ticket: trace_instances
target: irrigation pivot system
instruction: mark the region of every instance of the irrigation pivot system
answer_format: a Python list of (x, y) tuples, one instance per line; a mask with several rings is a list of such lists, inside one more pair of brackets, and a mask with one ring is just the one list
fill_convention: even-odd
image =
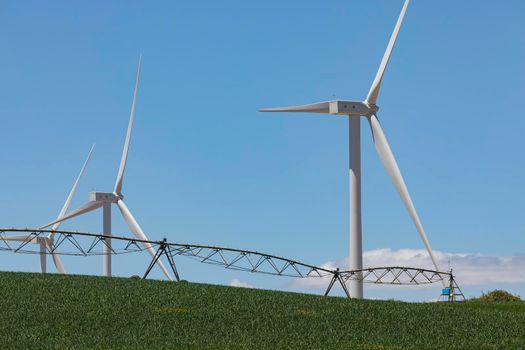
[[(350, 281), (358, 281), (362, 283), (401, 285), (421, 285), (439, 282), (446, 283), (449, 293), (447, 301), (455, 301), (463, 299), (463, 295), (452, 273), (420, 268), (398, 266), (386, 267), (378, 267), (344, 271), (320, 267), (283, 257), (251, 250), (238, 249), (216, 246), (169, 242), (165, 239), (160, 241), (144, 240), (121, 236), (111, 235), (112, 243), (110, 250), (106, 248), (107, 235), (87, 232), (61, 231), (34, 229), (0, 228), (0, 251), (8, 251), (24, 254), (57, 254), (71, 256), (82, 256), (115, 255), (144, 252), (149, 247), (156, 250), (143, 275), (145, 279), (153, 267), (161, 263), (160, 258), (165, 257), (177, 282), (181, 278), (175, 262), (176, 257), (187, 257), (203, 263), (214, 265), (232, 270), (263, 274), (296, 278), (324, 278), (327, 282), (326, 297), (336, 283), (340, 284), (347, 297), (352, 297), (346, 287), (346, 283)], [(45, 253), (33, 246), (30, 242), (53, 233), (55, 239), (52, 245), (47, 245)], [(13, 241), (8, 238), (22, 234), (28, 238), (24, 241)]]

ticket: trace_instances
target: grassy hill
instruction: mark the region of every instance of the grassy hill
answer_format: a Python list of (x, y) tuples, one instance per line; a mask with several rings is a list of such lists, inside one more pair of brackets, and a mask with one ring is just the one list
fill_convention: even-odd
[(280, 292), (256, 290), (199, 284), (81, 276), (70, 276), (15, 273), (0, 273), (0, 345), (1, 349), (128, 348), (141, 349), (166, 348), (199, 349), (422, 349), (430, 348), (455, 349), (525, 349), (525, 302), (491, 303), (467, 302), (458, 304), (432, 303), (406, 303), (390, 301), (363, 301)]

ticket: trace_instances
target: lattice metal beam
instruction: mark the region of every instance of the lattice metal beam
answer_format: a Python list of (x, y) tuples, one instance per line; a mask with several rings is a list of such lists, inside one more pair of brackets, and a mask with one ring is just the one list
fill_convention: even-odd
[[(161, 241), (141, 240), (122, 236), (107, 236), (100, 234), (86, 232), (58, 231), (31, 229), (19, 229), (15, 228), (5, 229), (0, 228), (0, 250), (9, 251), (19, 253), (40, 254), (40, 244), (33, 244), (45, 239), (51, 244), (46, 245), (46, 254), (54, 253), (62, 255), (87, 256), (110, 254), (114, 255), (141, 252), (145, 250), (142, 244), (150, 244), (157, 251), (143, 277), (147, 277), (152, 268), (163, 255), (168, 261), (178, 281), (180, 277), (175, 264), (175, 257), (179, 256), (188, 257), (203, 263), (221, 266), (226, 269), (272, 275), (299, 278), (312, 278), (331, 277), (326, 295), (337, 281), (348, 296), (346, 284), (349, 280), (358, 280), (366, 283), (400, 285), (419, 285), (452, 280), (456, 288), (460, 291), (455, 283), (452, 273), (419, 268), (404, 267), (400, 266), (367, 268), (359, 270), (343, 271), (319, 267), (283, 257), (255, 251), (215, 246), (167, 242), (165, 239)], [(104, 252), (105, 238), (112, 238), (112, 246), (109, 252)], [(26, 238), (18, 241), (12, 239), (20, 236), (22, 232)], [(54, 233), (54, 239), (49, 242), (49, 233)]]

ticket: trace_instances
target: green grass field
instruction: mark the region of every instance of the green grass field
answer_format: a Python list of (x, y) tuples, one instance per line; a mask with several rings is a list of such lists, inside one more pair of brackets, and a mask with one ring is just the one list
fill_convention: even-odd
[(364, 301), (280, 292), (186, 283), (80, 276), (45, 275), (21, 273), (0, 273), (0, 348), (40, 349), (93, 348), (103, 349), (112, 348), (154, 349), (159, 348), (206, 349), (448, 349), (525, 349), (525, 302), (496, 303), (465, 302), (456, 304), (436, 303), (408, 303), (389, 301)]

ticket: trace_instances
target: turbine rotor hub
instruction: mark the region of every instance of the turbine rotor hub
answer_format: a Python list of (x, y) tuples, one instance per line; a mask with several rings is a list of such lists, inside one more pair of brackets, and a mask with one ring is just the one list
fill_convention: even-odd
[(375, 104), (369, 104), (369, 108), (372, 113), (370, 114), (375, 114), (379, 111), (379, 107)]

